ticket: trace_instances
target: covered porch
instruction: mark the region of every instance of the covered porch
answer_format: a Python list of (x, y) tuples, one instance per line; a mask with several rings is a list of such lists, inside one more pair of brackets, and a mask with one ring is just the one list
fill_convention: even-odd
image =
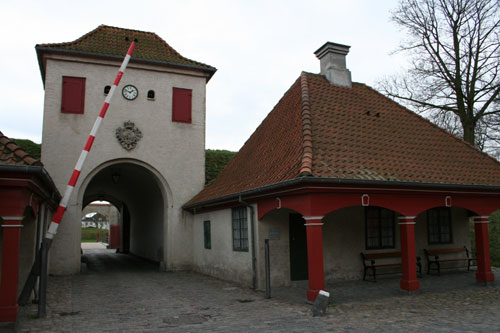
[[(359, 182), (347, 184), (318, 184), (286, 189), (257, 199), (259, 232), (258, 247), (261, 259), (264, 240), (277, 229), (285, 230), (279, 242), (271, 242), (271, 278), (288, 280), (280, 286), (296, 284), (293, 280), (295, 258), (291, 244), (293, 236), (292, 226), (302, 224), (304, 229), (304, 238), (308, 287), (306, 293), (308, 301), (314, 301), (319, 290), (328, 290), (330, 281), (362, 280), (363, 272), (360, 252), (374, 253), (396, 251), (401, 253), (399, 286), (393, 287), (410, 293), (425, 287), (417, 275), (417, 257), (421, 257), (425, 275), (426, 265), (423, 249), (458, 248), (466, 246), (470, 250), (469, 223), (474, 223), (474, 235), (476, 246), (477, 270), (473, 279), (485, 284), (494, 281), (490, 260), (488, 226), (488, 216), (500, 207), (499, 193), (484, 187), (458, 187), (438, 185), (417, 186), (391, 185), (385, 182), (367, 184)], [(381, 230), (378, 241), (370, 235), (369, 224), (373, 217), (393, 222), (392, 236)], [(297, 216), (303, 220), (294, 224), (284, 216)], [(260, 264), (260, 282), (264, 272)], [(446, 219), (450, 221), (447, 225), (440, 221)], [(281, 258), (274, 258), (278, 252)]]

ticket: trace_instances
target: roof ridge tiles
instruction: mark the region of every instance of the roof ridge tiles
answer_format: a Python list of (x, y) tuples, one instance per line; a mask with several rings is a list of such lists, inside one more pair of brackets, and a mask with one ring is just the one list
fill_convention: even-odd
[(445, 134), (451, 137), (458, 142), (466, 146), (473, 151), (481, 153), (484, 157), (488, 158), (493, 161), (500, 166), (500, 161), (499, 161), (488, 154), (480, 150), (480, 149), (459, 137), (454, 135), (445, 129), (435, 124), (428, 119), (416, 113), (401, 105), (395, 101), (379, 92), (375, 89), (363, 83), (356, 83), (365, 87), (379, 95), (384, 97), (391, 101), (392, 103), (401, 108), (406, 112), (420, 119), (425, 121), (433, 127), (439, 130)]
[(307, 80), (307, 74), (303, 71), (300, 78), (301, 92), (301, 107), (302, 129), (302, 146), (303, 150), (302, 154), (301, 163), (300, 176), (312, 176), (312, 160), (313, 156), (312, 133), (311, 119), (312, 120), (311, 106), (309, 98), (309, 92)]

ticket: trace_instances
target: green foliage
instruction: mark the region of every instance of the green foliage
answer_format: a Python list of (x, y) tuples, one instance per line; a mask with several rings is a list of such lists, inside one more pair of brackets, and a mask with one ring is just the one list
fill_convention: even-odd
[(219, 174), (234, 156), (237, 153), (225, 150), (215, 150), (207, 149), (205, 153), (205, 167), (206, 179), (205, 183), (209, 184), (214, 181)]
[[(500, 210), (497, 210), (490, 215), (490, 222), (488, 226), (490, 242), (490, 251), (491, 265), (495, 267), (500, 267)], [(472, 251), (473, 256), (476, 256), (474, 227), (471, 222), (470, 232)]]
[(500, 267), (500, 209), (491, 214), (490, 217), (489, 231), (490, 239), (490, 250), (491, 260), (492, 266), (496, 267)]
[(98, 230), (97, 228), (82, 228), (81, 231), (81, 242), (96, 242)]
[(41, 144), (36, 143), (28, 139), (10, 139), (13, 141), (19, 146), (23, 149), (31, 156), (36, 159), (40, 159), (41, 155)]

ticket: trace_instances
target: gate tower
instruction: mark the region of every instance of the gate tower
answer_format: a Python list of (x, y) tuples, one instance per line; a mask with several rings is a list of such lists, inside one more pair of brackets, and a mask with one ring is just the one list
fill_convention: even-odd
[(191, 224), (183, 222), (182, 205), (199, 192), (204, 186), (205, 172), (205, 106), (206, 84), (216, 71), (214, 67), (183, 57), (156, 34), (102, 25), (72, 42), (35, 45), (45, 91), (42, 145), (42, 161), (62, 194), (81, 151), (122, 60), (131, 42), (136, 40), (136, 49), (118, 88), (76, 185), (51, 250), (50, 269), (53, 274), (76, 274), (80, 268), (81, 217), (83, 207), (95, 200), (111, 201), (121, 212), (120, 249), (160, 263), (169, 270), (187, 268), (192, 262), (192, 247)]

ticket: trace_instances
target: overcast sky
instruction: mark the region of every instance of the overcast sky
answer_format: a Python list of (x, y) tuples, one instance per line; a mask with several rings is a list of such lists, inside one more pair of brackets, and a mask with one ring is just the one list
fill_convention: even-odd
[(183, 56), (212, 65), (219, 69), (207, 85), (207, 121), (206, 148), (238, 150), (273, 107), (303, 71), (319, 73), (319, 62), (313, 52), (327, 41), (350, 45), (351, 49), (347, 59), (347, 65), (352, 74), (353, 81), (365, 83), (372, 86), (385, 75), (396, 73), (405, 65), (402, 56), (391, 54), (404, 36), (390, 20), (390, 11), (396, 7), (398, 0), (377, 0), (275, 1), (271, 0), (235, 1), (202, 0), (162, 1), (50, 1), (19, 1), (3, 1), (0, 5), (0, 26), (2, 33), (0, 59), (0, 95), (3, 100), (0, 107), (0, 130), (8, 137), (29, 139), (41, 143), (44, 92), (34, 47), (37, 43), (55, 43), (72, 41), (102, 24), (154, 32), (164, 39)]

